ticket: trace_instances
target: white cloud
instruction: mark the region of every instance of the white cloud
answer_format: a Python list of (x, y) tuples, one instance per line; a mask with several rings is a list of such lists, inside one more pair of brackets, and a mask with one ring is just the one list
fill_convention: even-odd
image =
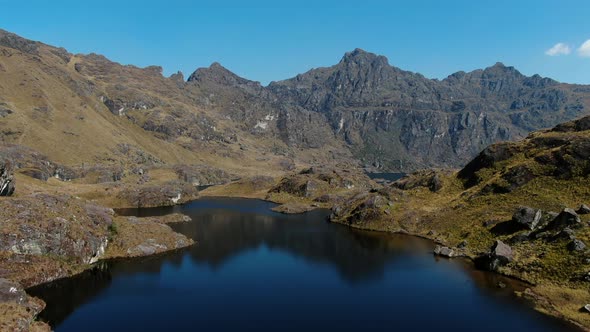
[[(571, 53), (571, 49), (570, 46), (564, 43), (557, 43), (551, 48), (545, 52), (545, 54), (550, 56), (567, 55)], [(589, 50), (590, 49), (590, 45), (588, 45)], [(587, 43), (590, 44), (590, 41)]]
[(588, 40), (587, 40), (582, 44), (578, 50), (578, 52), (579, 56), (584, 57), (590, 57), (590, 39)]

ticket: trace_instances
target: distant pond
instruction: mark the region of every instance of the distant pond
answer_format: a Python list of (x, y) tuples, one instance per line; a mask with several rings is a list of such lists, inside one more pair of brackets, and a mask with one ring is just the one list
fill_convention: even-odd
[[(34, 288), (29, 291), (47, 301), (47, 308), (40, 316), (58, 332), (75, 331), (363, 331), (573, 331), (572, 327), (535, 311), (512, 294), (513, 290), (523, 290), (525, 285), (497, 275), (474, 270), (469, 262), (436, 258), (432, 255), (433, 243), (414, 237), (354, 230), (324, 221), (329, 211), (319, 210), (300, 215), (284, 215), (270, 211), (274, 204), (257, 200), (216, 198), (206, 198), (177, 207), (121, 211), (129, 215), (148, 216), (179, 212), (192, 216), (193, 222), (174, 225), (176, 230), (196, 240), (198, 244), (188, 249), (152, 257), (112, 261), (81, 275)], [(506, 288), (497, 287), (501, 282)]]
[(407, 175), (406, 173), (366, 173), (368, 177), (379, 182), (393, 182)]

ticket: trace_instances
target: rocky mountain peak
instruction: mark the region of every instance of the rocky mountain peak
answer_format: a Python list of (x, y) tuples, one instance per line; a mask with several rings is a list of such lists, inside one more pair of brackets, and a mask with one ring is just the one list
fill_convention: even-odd
[(357, 48), (350, 52), (345, 53), (343, 57), (340, 62), (340, 64), (354, 64), (363, 66), (364, 65), (372, 65), (389, 66), (388, 59), (384, 56), (379, 55)]
[(516, 78), (522, 78), (526, 77), (513, 67), (504, 65), (502, 62), (498, 62), (492, 66), (485, 69), (481, 75), (485, 78), (490, 78), (495, 77), (510, 76)]
[(214, 62), (207, 68), (200, 68), (198, 69), (190, 75), (187, 81), (189, 82), (206, 83), (211, 83), (228, 86), (253, 85), (261, 85), (257, 82), (251, 81), (243, 78), (237, 75), (221, 65), (220, 63)]

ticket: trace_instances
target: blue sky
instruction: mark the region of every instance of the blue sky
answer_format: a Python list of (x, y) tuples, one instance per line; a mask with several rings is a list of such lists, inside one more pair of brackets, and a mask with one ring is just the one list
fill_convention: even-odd
[[(578, 50), (590, 37), (590, 0), (489, 1), (485, 0), (431, 1), (424, 0), (402, 1), (289, 1), (182, 1), (178, 0), (158, 1), (94, 1), (0, 0), (0, 27), (28, 38), (63, 47), (74, 53), (100, 53), (117, 62), (141, 66), (162, 65), (166, 75), (182, 70), (187, 78), (193, 70), (216, 61), (240, 75), (264, 83), (288, 78), (316, 67), (328, 66), (337, 63), (344, 53), (358, 47), (388, 57), (392, 65), (421, 73), (429, 78), (443, 78), (458, 70), (471, 70), (492, 65), (498, 61), (514, 66), (527, 75), (537, 73), (565, 82), (590, 84), (590, 57), (581, 57)], [(555, 48), (552, 56), (545, 53), (559, 42), (564, 44)], [(586, 45), (590, 53), (590, 42)]]

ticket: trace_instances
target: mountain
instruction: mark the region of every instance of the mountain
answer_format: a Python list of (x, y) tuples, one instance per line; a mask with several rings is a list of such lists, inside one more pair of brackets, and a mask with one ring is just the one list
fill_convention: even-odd
[(315, 69), (289, 80), (271, 83), (269, 89), (293, 109), (303, 108), (323, 114), (332, 127), (336, 136), (344, 140), (356, 156), (369, 163), (390, 169), (407, 170), (436, 166), (459, 167), (490, 143), (521, 138), (532, 130), (552, 126), (565, 120), (577, 117), (588, 112), (590, 87), (562, 84), (550, 79), (538, 76), (526, 77), (512, 67), (507, 67), (500, 63), (488, 68), (467, 73), (462, 72), (456, 73), (441, 81), (427, 79), (421, 75), (405, 71), (389, 65), (386, 58), (358, 49), (345, 55), (337, 65), (327, 68)]
[(563, 84), (537, 75), (526, 77), (513, 68), (498, 64), (483, 70), (456, 73), (443, 80), (434, 80), (391, 66), (386, 58), (358, 49), (345, 54), (339, 63), (331, 67), (314, 69), (290, 79), (265, 86), (238, 76), (217, 63), (198, 69), (185, 81), (182, 72), (164, 78), (161, 67), (153, 66), (143, 68), (115, 63), (97, 54), (72, 54), (63, 49), (28, 40), (5, 31), (0, 31), (0, 139), (4, 144), (17, 144), (33, 148), (57, 162), (68, 165), (87, 163), (135, 165), (138, 158), (152, 164), (206, 164), (247, 174), (257, 173), (261, 166), (278, 172), (296, 165), (342, 163), (386, 170), (408, 171), (428, 167), (460, 167), (490, 143), (521, 138), (531, 130), (548, 127), (590, 113), (590, 86)]

